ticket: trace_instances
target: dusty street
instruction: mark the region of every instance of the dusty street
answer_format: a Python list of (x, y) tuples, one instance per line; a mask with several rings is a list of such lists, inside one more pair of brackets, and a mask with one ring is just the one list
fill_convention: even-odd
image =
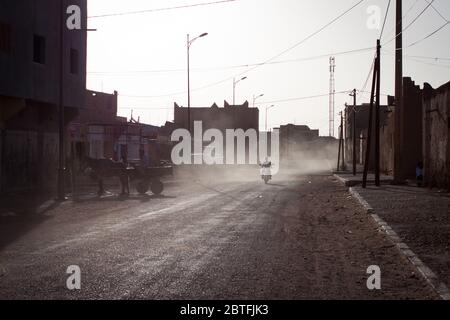
[[(36, 216), (4, 218), (0, 226), (0, 299), (30, 298), (95, 299), (432, 299), (436, 297), (408, 263), (363, 212), (344, 187), (329, 175), (299, 176), (277, 176), (269, 186), (258, 180), (213, 182), (206, 180), (175, 182), (168, 184), (163, 197), (131, 195), (128, 199), (111, 195), (101, 199), (89, 198), (75, 202), (69, 201)], [(78, 291), (69, 291), (66, 287), (66, 267), (77, 264), (81, 269), (83, 287)], [(366, 268), (372, 264), (381, 267), (381, 290), (369, 291), (366, 286)]]

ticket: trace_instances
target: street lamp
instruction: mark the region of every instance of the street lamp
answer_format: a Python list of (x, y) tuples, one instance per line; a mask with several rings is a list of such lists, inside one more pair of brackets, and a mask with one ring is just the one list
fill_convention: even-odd
[(265, 130), (267, 133), (268, 127), (268, 110), (276, 106), (274, 105), (270, 105), (272, 106), (266, 107), (265, 123)]
[(255, 101), (259, 98), (264, 96), (264, 94), (261, 94), (258, 96), (253, 95), (253, 109), (255, 106)]
[(190, 133), (191, 131), (191, 122), (190, 117), (191, 119), (190, 106), (190, 48), (193, 42), (199, 38), (206, 36), (209, 33), (204, 33), (199, 36), (191, 40), (189, 34), (187, 34), (187, 65), (188, 85), (188, 127)]
[(244, 80), (248, 78), (246, 77), (244, 77), (242, 78), (237, 81), (236, 81), (234, 77), (233, 79), (233, 105), (235, 105), (235, 92), (236, 86), (239, 82)]

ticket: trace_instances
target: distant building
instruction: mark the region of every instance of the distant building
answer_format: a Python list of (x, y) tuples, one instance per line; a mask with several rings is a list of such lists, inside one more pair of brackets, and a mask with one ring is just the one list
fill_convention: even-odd
[[(58, 165), (58, 109), (60, 93), (60, 34), (60, 1), (48, 0), (31, 1), (27, 0), (6, 0), (0, 2), (0, 149), (0, 192), (26, 188), (46, 184), (56, 176)], [(63, 66), (63, 102), (65, 109), (65, 124), (69, 123), (86, 104), (85, 88), (86, 84), (86, 52), (87, 36), (86, 31), (71, 31), (64, 27)], [(63, 1), (65, 6), (78, 5), (82, 13), (82, 28), (85, 30), (87, 26), (87, 0), (82, 0)]]
[(337, 151), (336, 139), (327, 137), (319, 137), (319, 130), (313, 130), (305, 125), (297, 125), (289, 124), (287, 125), (283, 125), (278, 128), (280, 133), (280, 158), (282, 163), (289, 165), (294, 165), (297, 167), (302, 164), (302, 162), (316, 159), (321, 160), (338, 158), (334, 155), (334, 151)]
[[(249, 129), (253, 129), (259, 132), (259, 110), (256, 108), (250, 108), (247, 101), (241, 105), (229, 105), (225, 100), (223, 108), (219, 108), (215, 102), (210, 108), (190, 108), (191, 112), (191, 128), (194, 128), (194, 121), (202, 121), (204, 131), (212, 128), (220, 130), (224, 132), (227, 129), (242, 129), (245, 131)], [(185, 128), (189, 128), (188, 121), (188, 108), (182, 107), (175, 103), (174, 106), (174, 121), (175, 125)]]
[(70, 154), (73, 159), (78, 161), (87, 156), (95, 158), (114, 158), (114, 151), (115, 145), (127, 125), (127, 119), (123, 118), (117, 117), (118, 100), (118, 96), (117, 92), (110, 94), (88, 90), (85, 91), (86, 99), (86, 107), (79, 109), (78, 115), (74, 118), (68, 126), (68, 136), (70, 143)]
[[(259, 109), (249, 107), (248, 101), (240, 105), (231, 105), (226, 101), (224, 101), (224, 107), (220, 109), (215, 102), (210, 108), (190, 108), (190, 129), (194, 132), (194, 122), (198, 121), (202, 121), (202, 128), (203, 132), (209, 129), (219, 129), (225, 136), (226, 130), (236, 130), (240, 129), (246, 132), (253, 129), (255, 133), (255, 144), (258, 144), (259, 120)], [(174, 103), (174, 126), (187, 129), (189, 128), (188, 119), (188, 108), (181, 107)], [(251, 140), (248, 138), (245, 143), (245, 163), (250, 164), (250, 152), (249, 154)], [(230, 159), (226, 159), (226, 154), (222, 155), (224, 162), (228, 162), (237, 163), (238, 156), (237, 145), (235, 144), (234, 160)], [(226, 142), (225, 138), (223, 142), (225, 151)], [(204, 143), (205, 148), (209, 143)]]
[(129, 162), (138, 162), (145, 159), (151, 164), (157, 165), (161, 159), (167, 159), (167, 141), (161, 137), (162, 128), (137, 122), (133, 118), (129, 121), (125, 118), (117, 116), (118, 102), (118, 92), (111, 94), (86, 90), (86, 108), (80, 109), (78, 116), (71, 122), (69, 126), (71, 154), (75, 162), (80, 161), (86, 156), (97, 159), (112, 159), (117, 161), (122, 160)]
[[(370, 104), (362, 104), (355, 107), (352, 105), (345, 108), (344, 138), (345, 156), (345, 161), (352, 164), (353, 158), (353, 130), (357, 131), (355, 133), (356, 139), (355, 147), (356, 145), (356, 163), (361, 165), (364, 164), (368, 128)], [(380, 114), (381, 132), (384, 132), (389, 114), (392, 109), (383, 104), (380, 108)], [(375, 146), (373, 141), (371, 149), (371, 155), (370, 168), (373, 169), (374, 164)], [(373, 125), (373, 133), (376, 131)], [(355, 129), (354, 128), (354, 120), (356, 125)], [(389, 166), (387, 163), (385, 167)]]

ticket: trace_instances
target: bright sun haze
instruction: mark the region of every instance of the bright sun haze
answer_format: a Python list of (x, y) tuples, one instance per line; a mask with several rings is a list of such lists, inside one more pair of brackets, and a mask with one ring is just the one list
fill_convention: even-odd
[[(215, 102), (222, 107), (224, 99), (232, 103), (233, 77), (251, 68), (238, 66), (252, 65), (264, 62), (293, 46), (321, 28), (355, 4), (358, 0), (239, 0), (167, 10), (155, 10), (217, 1), (141, 0), (89, 0), (89, 27), (98, 29), (88, 35), (88, 89), (109, 92), (119, 91), (119, 115), (130, 117), (132, 109), (136, 119), (139, 115), (142, 122), (158, 125), (173, 120), (173, 102), (187, 107), (187, 71), (186, 34), (193, 38), (207, 31), (207, 36), (197, 40), (192, 45), (190, 54), (191, 76), (191, 107), (209, 107)], [(265, 106), (276, 105), (270, 111), (269, 128), (289, 123), (304, 124), (320, 130), (321, 135), (328, 135), (329, 54), (374, 47), (381, 30), (367, 28), (368, 8), (373, 5), (379, 6), (383, 21), (388, 0), (365, 1), (329, 27), (272, 61), (284, 62), (260, 66), (239, 77), (248, 76), (236, 86), (236, 103), (240, 104), (247, 100), (252, 104), (254, 95), (264, 94), (257, 102), (260, 111), (260, 126), (264, 127)], [(448, 41), (450, 30), (448, 26), (427, 40), (404, 50), (404, 75), (409, 76), (421, 86), (427, 80), (434, 88), (448, 81), (450, 61), (427, 59), (434, 57), (449, 58), (450, 42)], [(361, 89), (368, 74), (374, 54), (373, 50), (336, 55), (336, 92), (350, 91), (354, 88)], [(437, 10), (428, 9), (404, 34), (404, 44), (408, 45), (427, 36), (445, 22), (438, 11), (448, 20), (450, 16), (450, 0), (437, 0), (432, 4)], [(382, 94), (394, 95), (394, 40), (382, 47)], [(404, 26), (409, 24), (427, 5), (426, 0), (404, 0)], [(382, 44), (394, 36), (395, 2), (392, 1), (383, 35)], [(347, 94), (336, 94), (336, 114), (343, 109), (344, 103), (353, 101)], [(106, 14), (147, 11), (142, 13), (113, 15), (106, 17), (93, 17)], [(279, 101), (317, 95), (323, 96), (310, 99)], [(367, 94), (357, 101), (368, 102)]]

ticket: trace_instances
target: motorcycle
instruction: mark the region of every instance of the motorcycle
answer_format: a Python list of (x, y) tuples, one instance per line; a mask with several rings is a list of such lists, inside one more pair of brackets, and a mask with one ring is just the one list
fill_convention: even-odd
[(271, 169), (272, 165), (271, 162), (265, 162), (260, 165), (261, 166), (260, 173), (262, 179), (265, 183), (266, 185), (272, 178)]

